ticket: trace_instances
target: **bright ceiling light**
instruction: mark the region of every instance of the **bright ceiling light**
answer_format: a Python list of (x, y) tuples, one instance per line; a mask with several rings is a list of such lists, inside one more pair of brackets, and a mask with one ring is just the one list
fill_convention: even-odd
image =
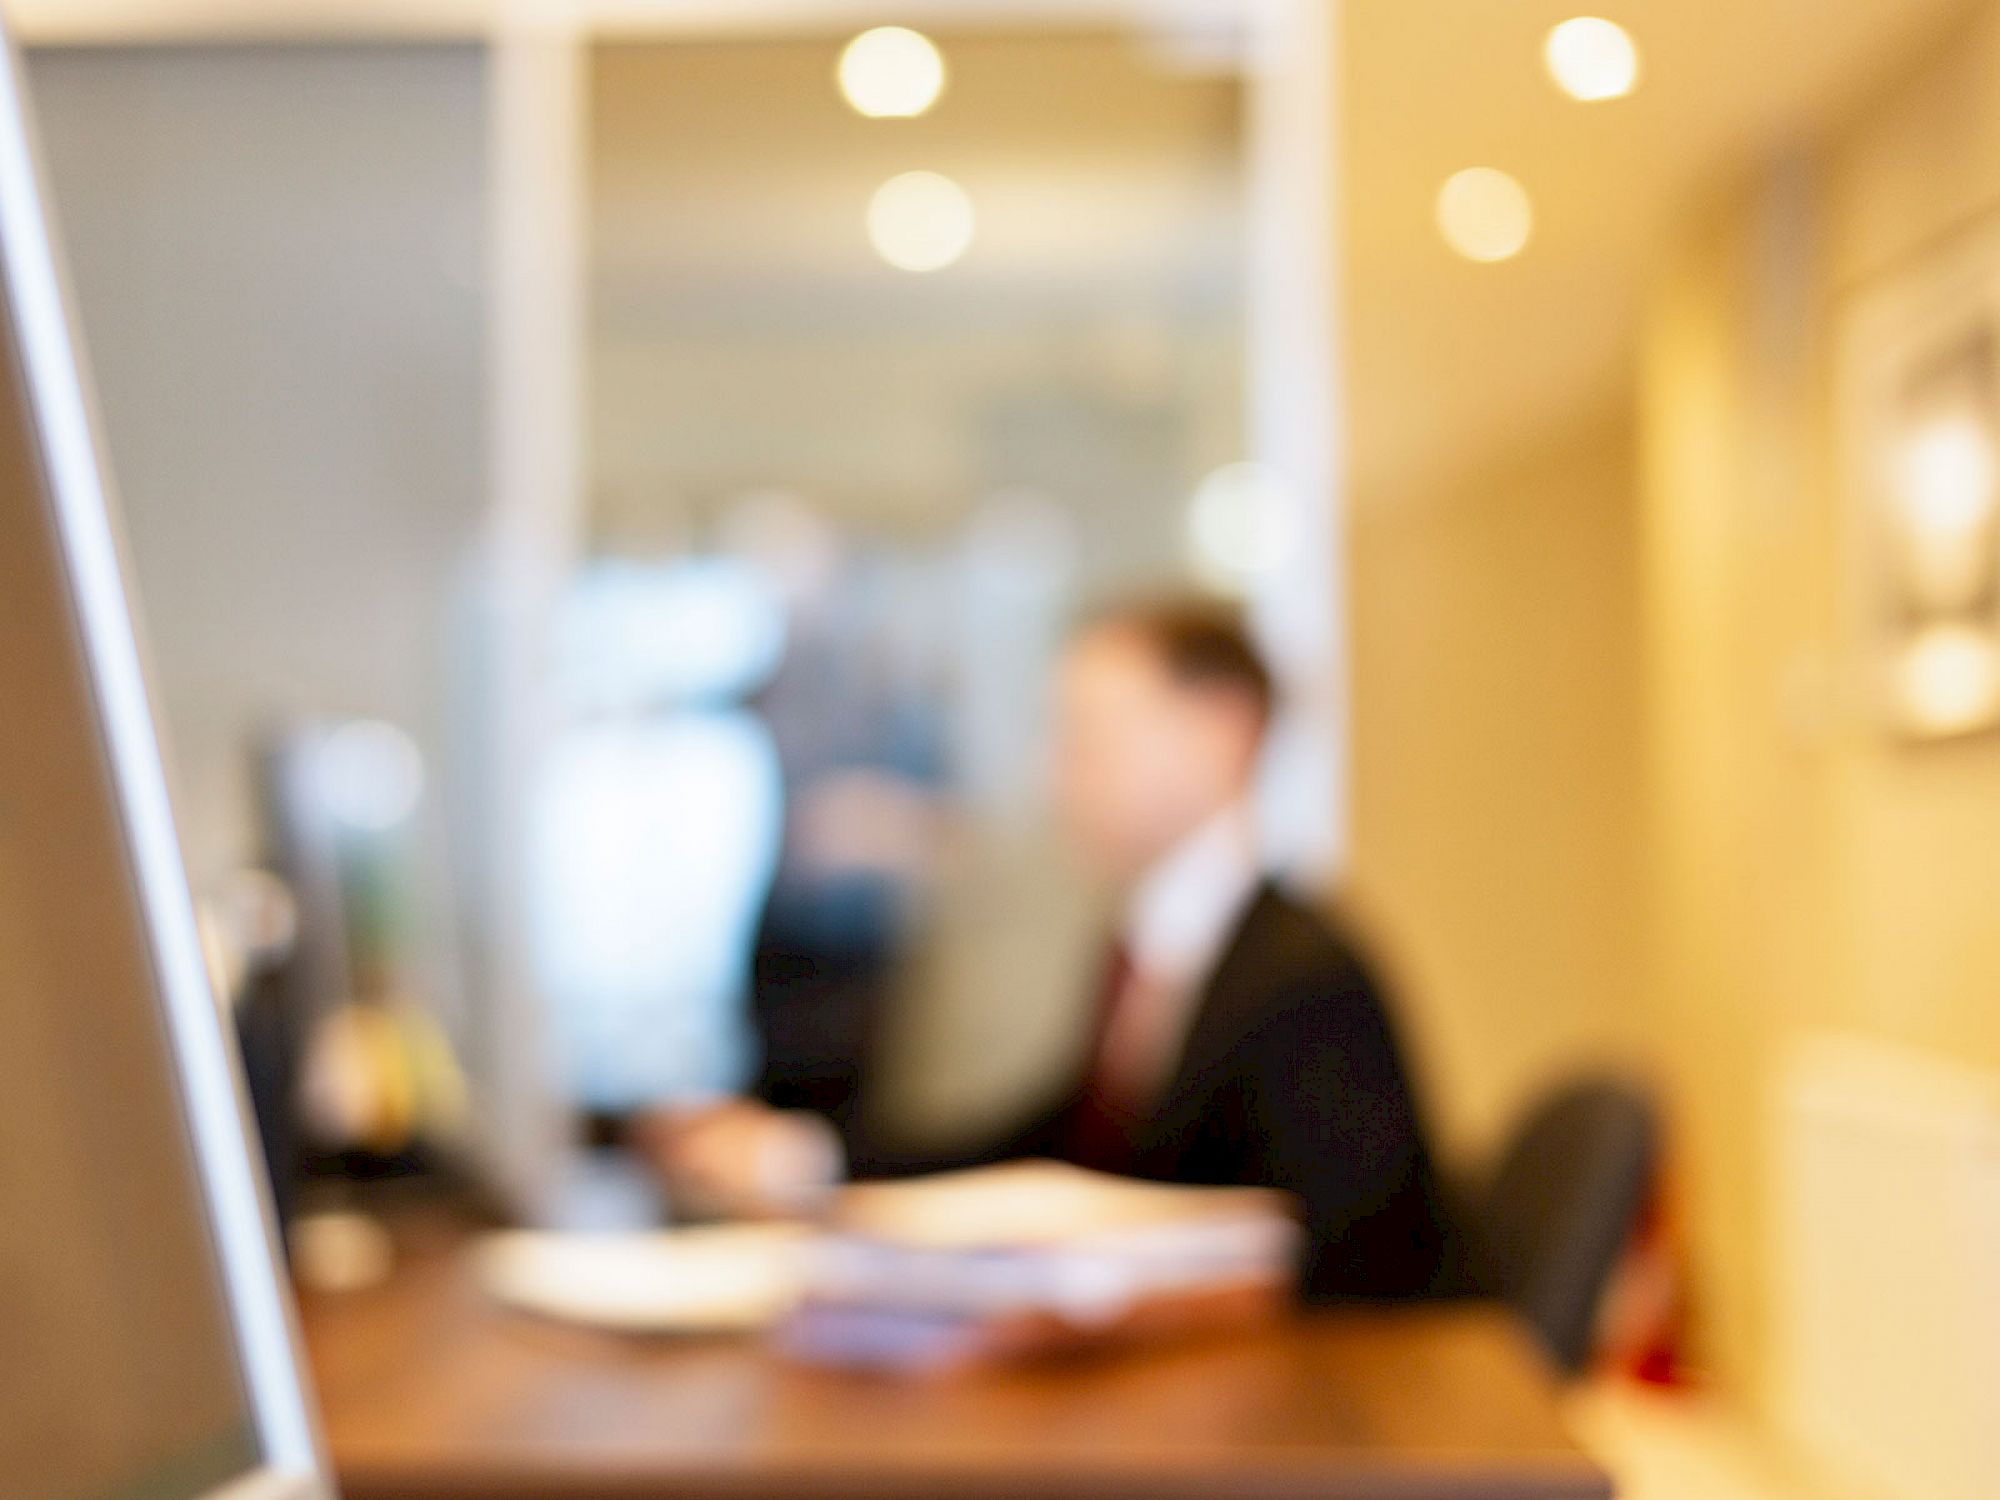
[(960, 259), (970, 247), (975, 234), (975, 213), (969, 196), (955, 181), (933, 171), (912, 171), (888, 180), (874, 193), (867, 212), (867, 229), (874, 248), (889, 265), (911, 272), (932, 272), (948, 267)]
[(1631, 37), (1620, 25), (1606, 19), (1586, 16), (1563, 21), (1549, 32), (1544, 47), (1545, 66), (1559, 87), (1577, 101), (1592, 102), (1629, 96), (1637, 85), (1640, 69), (1638, 50)]
[(1446, 242), (1461, 255), (1476, 262), (1502, 262), (1518, 254), (1526, 246), (1533, 228), (1533, 209), (1524, 187), (1509, 174), (1489, 167), (1472, 167), (1455, 173), (1442, 185), (1436, 200), (1436, 220)]
[(845, 98), (860, 114), (873, 118), (907, 118), (922, 115), (937, 101), (946, 83), (946, 66), (938, 49), (926, 36), (907, 28), (890, 26), (871, 29), (854, 38), (842, 52), (837, 77)]

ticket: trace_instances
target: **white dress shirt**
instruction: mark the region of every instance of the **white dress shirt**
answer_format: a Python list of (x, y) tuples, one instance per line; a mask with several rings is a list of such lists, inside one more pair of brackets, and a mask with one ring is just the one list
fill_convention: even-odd
[(1098, 1058), (1097, 1073), (1125, 1103), (1139, 1107), (1164, 1086), (1186, 1042), (1203, 989), (1212, 976), (1265, 874), (1258, 852), (1252, 815), (1246, 807), (1233, 805), (1201, 824), (1143, 874), (1133, 889), (1124, 910), (1119, 933), (1132, 969), (1114, 1002)]

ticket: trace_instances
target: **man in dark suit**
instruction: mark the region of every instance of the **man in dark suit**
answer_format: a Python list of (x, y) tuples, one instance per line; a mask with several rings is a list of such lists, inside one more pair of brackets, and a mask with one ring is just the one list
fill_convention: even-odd
[[(1166, 606), (1109, 614), (1080, 633), (1066, 655), (1059, 684), (1058, 801), (1078, 845), (1121, 890), (1122, 906), (1088, 1047), (1047, 1104), (1011, 1130), (959, 1152), (907, 1153), (849, 1139), (844, 1163), (854, 1175), (881, 1175), (1037, 1155), (1164, 1181), (1277, 1186), (1298, 1197), (1309, 1234), (1301, 1289), (1312, 1298), (1416, 1296), (1456, 1287), (1455, 1253), (1431, 1158), (1381, 993), (1362, 956), (1326, 919), (1281, 891), (1263, 872), (1248, 804), (1274, 700), (1270, 675), (1238, 625), (1207, 606)], [(649, 1136), (670, 1175), (737, 1197), (832, 1176), (842, 1158), (823, 1131), (816, 1146), (806, 1122), (745, 1104), (658, 1123)]]

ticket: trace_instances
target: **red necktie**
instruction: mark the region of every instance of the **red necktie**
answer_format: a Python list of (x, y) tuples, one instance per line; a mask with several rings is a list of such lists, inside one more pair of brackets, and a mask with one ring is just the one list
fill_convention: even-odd
[(1123, 942), (1112, 943), (1099, 990), (1088, 1056), (1090, 1061), (1082, 1088), (1068, 1113), (1063, 1152), (1074, 1164), (1101, 1171), (1128, 1174), (1135, 1164), (1134, 1132), (1139, 1121), (1129, 1101), (1120, 1096), (1107, 1066), (1106, 1043), (1122, 1000), (1130, 993), (1136, 970)]

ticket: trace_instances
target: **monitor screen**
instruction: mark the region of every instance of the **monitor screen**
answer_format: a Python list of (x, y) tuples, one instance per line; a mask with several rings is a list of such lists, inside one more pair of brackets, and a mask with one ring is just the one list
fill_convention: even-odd
[(0, 509), (0, 1491), (10, 1500), (190, 1500), (222, 1494), (277, 1497), (318, 1493), (311, 1441), (219, 1018), (207, 998), (95, 459), (20, 109), (19, 76), (0, 36)]

